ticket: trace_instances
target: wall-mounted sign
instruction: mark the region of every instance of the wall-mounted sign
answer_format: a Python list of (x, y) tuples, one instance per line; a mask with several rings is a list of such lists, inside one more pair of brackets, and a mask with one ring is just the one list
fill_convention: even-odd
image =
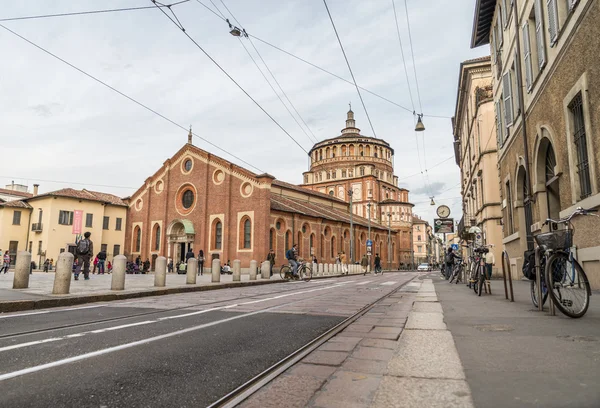
[(446, 218), (442, 219), (436, 218), (438, 219), (434, 219), (434, 233), (454, 233), (454, 219), (452, 218)]

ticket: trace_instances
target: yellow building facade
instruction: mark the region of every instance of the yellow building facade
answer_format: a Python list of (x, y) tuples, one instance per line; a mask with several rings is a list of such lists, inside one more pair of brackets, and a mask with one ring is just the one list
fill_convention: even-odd
[(61, 190), (33, 196), (22, 200), (0, 203), (0, 249), (9, 251), (13, 262), (17, 251), (28, 250), (32, 255), (32, 261), (39, 265), (47, 259), (57, 260), (59, 254), (66, 251), (74, 252), (77, 239), (87, 231), (91, 233), (91, 239), (94, 244), (94, 252), (98, 253), (103, 249), (107, 251), (108, 260), (124, 252), (125, 231), (127, 211), (127, 205), (119, 197), (109, 194), (91, 191), (66, 188)]

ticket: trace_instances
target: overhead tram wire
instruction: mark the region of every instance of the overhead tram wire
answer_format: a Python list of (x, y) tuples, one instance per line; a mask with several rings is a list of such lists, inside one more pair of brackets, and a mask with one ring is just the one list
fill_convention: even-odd
[[(402, 178), (399, 178), (398, 181), (400, 181), (417, 176), (423, 173), (422, 169), (421, 171)], [(430, 167), (429, 170), (430, 170), (444, 163), (453, 158), (455, 157), (453, 156), (451, 156), (446, 159)]]
[[(140, 7), (135, 7), (112, 9), (95, 10), (76, 12), (63, 13), (42, 15), (28, 16), (19, 17), (5, 18), (0, 19), (0, 22), (15, 21), (38, 19), (73, 16), (97, 14), (117, 12), (132, 11), (151, 9), (155, 6), (142, 6)], [(188, 2), (189, 0), (183, 0), (178, 2), (170, 4), (169, 6), (173, 6)], [(165, 4), (162, 8), (163, 7), (167, 7)]]
[(116, 186), (112, 185), (98, 184), (86, 183), (67, 181), (55, 180), (41, 179), (25, 177), (5, 176), (0, 175), (0, 178), (4, 178), (14, 180), (19, 180), (36, 181), (40, 182), (61, 184), (74, 185), (79, 185), (99, 187), (115, 188), (120, 189), (124, 189), (137, 190), (139, 187)]
[(177, 28), (181, 30), (183, 34), (215, 64), (237, 87), (258, 107), (291, 139), (292, 139), (297, 146), (308, 156), (309, 154), (307, 150), (286, 130), (246, 91), (218, 62), (214, 59), (188, 34), (183, 26), (179, 23), (174, 20), (160, 7), (156, 4), (156, 0), (151, 0), (156, 6)]
[(326, 0), (322, 0), (324, 4), (330, 20), (336, 36), (342, 52), (348, 68), (360, 99), (361, 103), (363, 107), (369, 123), (374, 137), (377, 138), (377, 136), (373, 126), (365, 104), (361, 94), (349, 62), (338, 33), (333, 19), (328, 6)]
[[(189, 129), (181, 125), (128, 95), (115, 88), (92, 75), (86, 72), (58, 56), (1, 24), (0, 27), (26, 42), (67, 65), (104, 86), (156, 115), (170, 123), (186, 131), (186, 133)], [(210, 141), (193, 132), (192, 133), (193, 135), (206, 143), (222, 152), (223, 152), (250, 167), (256, 170), (260, 173), (264, 173), (264, 171), (242, 159), (234, 154), (222, 148)]]
[[(317, 143), (318, 140), (312, 131), (289, 98), (279, 82), (249, 36), (245, 29), (244, 25), (238, 20), (225, 3), (224, 0), (220, 0), (227, 11), (239, 26), (242, 28), (245, 35), (254, 49), (256, 53), (264, 65), (278, 87), (283, 95), (302, 122), (311, 134), (312, 138), (298, 122), (298, 121), (290, 111), (264, 74), (262, 75), (275, 93), (288, 112), (304, 133), (312, 143)], [(261, 73), (262, 74), (262, 71), (254, 60), (249, 52), (244, 45), (242, 40), (239, 36), (238, 39), (242, 44), (253, 61)]]

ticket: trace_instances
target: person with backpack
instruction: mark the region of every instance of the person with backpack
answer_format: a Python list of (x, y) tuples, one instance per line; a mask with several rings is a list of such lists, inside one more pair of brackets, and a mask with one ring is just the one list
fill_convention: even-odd
[(374, 265), (375, 273), (380, 272), (381, 272), (381, 259), (379, 255), (379, 253), (376, 253), (374, 260)]
[(292, 274), (293, 279), (297, 279), (298, 277), (298, 273), (297, 273), (299, 265), (296, 258), (297, 257), (296, 252), (297, 254), (297, 244), (295, 244), (286, 252), (285, 256), (289, 263), (292, 268)]
[(97, 266), (98, 270), (98, 274), (104, 274), (105, 272), (105, 264), (107, 256), (106, 251), (102, 250), (98, 253), (97, 257), (98, 261)]
[(91, 258), (93, 255), (93, 242), (89, 239), (92, 234), (88, 231), (84, 233), (84, 238), (80, 239), (76, 246), (77, 266), (75, 270), (74, 279), (79, 281), (79, 275), (83, 266), (84, 279), (89, 281), (90, 263)]
[(445, 269), (445, 280), (449, 279), (452, 274), (454, 265), (454, 260), (457, 259), (461, 259), (460, 257), (453, 252), (453, 248), (449, 247), (446, 254), (445, 259), (446, 268)]

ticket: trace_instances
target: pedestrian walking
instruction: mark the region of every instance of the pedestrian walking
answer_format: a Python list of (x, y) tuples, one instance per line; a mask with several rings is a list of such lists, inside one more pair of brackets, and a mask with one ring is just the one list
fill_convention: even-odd
[(54, 262), (52, 257), (49, 262), (49, 270), (52, 271), (53, 269), (53, 264)]
[(90, 261), (93, 254), (93, 243), (90, 239), (91, 233), (88, 231), (86, 231), (83, 239), (80, 239), (76, 246), (77, 266), (75, 270), (75, 274), (74, 279), (79, 281), (79, 275), (81, 272), (83, 266), (84, 279), (89, 281)]
[(172, 273), (173, 271), (173, 266), (174, 268), (173, 261), (170, 257), (169, 259), (169, 262), (167, 268), (168, 266), (168, 273)]
[(3, 256), (3, 264), (1, 269), (0, 267), (0, 272), (4, 271), (5, 275), (7, 273), (10, 267), (11, 257), (10, 259), (10, 254), (6, 251)]
[(112, 265), (110, 261), (108, 261), (107, 264), (107, 272), (108, 274), (112, 273)]
[(49, 267), (49, 261), (50, 260), (46, 259), (43, 264), (43, 271), (46, 273), (48, 273)]
[(98, 274), (104, 274), (105, 272), (105, 264), (107, 256), (106, 251), (107, 250), (102, 249), (97, 255), (96, 257), (98, 261), (97, 264), (98, 270)]
[(269, 261), (270, 265), (270, 277), (274, 276), (273, 275), (273, 269), (275, 262), (276, 255), (275, 254), (273, 249), (270, 249), (269, 253), (267, 256), (267, 260)]
[(143, 262), (143, 272), (141, 273), (145, 274), (149, 272), (150, 266), (150, 262), (148, 258)]
[(363, 274), (366, 274), (368, 267), (368, 259), (366, 254), (362, 257), (361, 261), (361, 265), (363, 272)]
[(138, 255), (135, 261), (135, 263), (138, 267), (138, 268), (140, 267), (142, 262), (141, 260), (141, 256), (139, 255)]
[(199, 271), (198, 275), (200, 276), (203, 275), (204, 256), (204, 253), (202, 249), (201, 249), (198, 254), (198, 261)]
[(99, 261), (98, 256), (96, 256), (93, 261), (93, 265), (92, 274), (96, 274), (96, 272), (97, 266)]
[(492, 251), (490, 250), (489, 252), (485, 254), (486, 272), (486, 280), (490, 280), (492, 276), (492, 268), (495, 264), (495, 257)]
[(348, 274), (348, 267), (346, 263), (346, 256), (344, 251), (343, 250), (340, 254), (340, 262), (342, 266), (342, 273)]

